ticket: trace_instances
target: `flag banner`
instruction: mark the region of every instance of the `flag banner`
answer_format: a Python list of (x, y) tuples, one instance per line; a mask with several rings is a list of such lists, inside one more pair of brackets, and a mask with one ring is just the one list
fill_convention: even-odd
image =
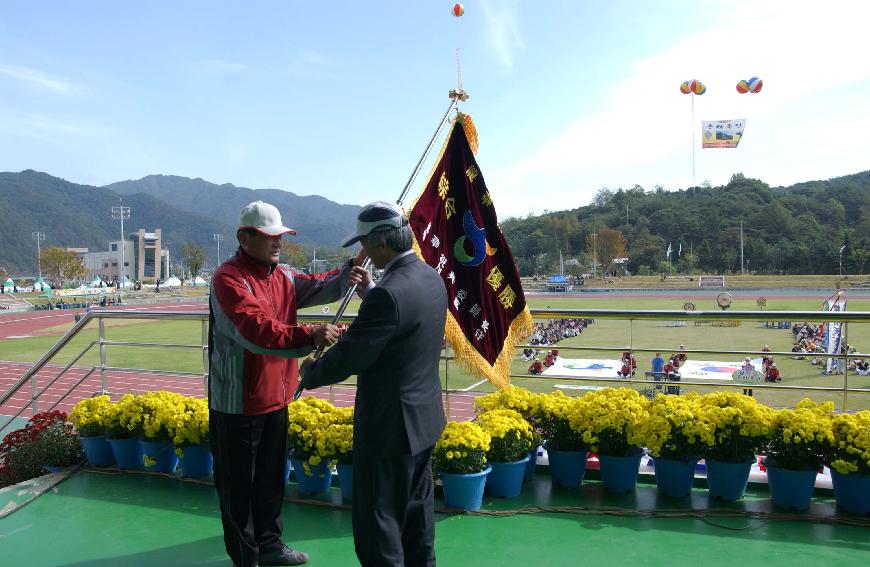
[(702, 121), (702, 148), (736, 148), (738, 145), (745, 129), (746, 119), (731, 120)]
[[(840, 354), (843, 343), (842, 339), (843, 323), (839, 322), (825, 321), (825, 327), (826, 353), (834, 355)], [(842, 312), (846, 311), (847, 301), (843, 294), (842, 289), (833, 296), (825, 301), (822, 308), (823, 311), (831, 313)], [(829, 357), (826, 359), (825, 370), (829, 374), (838, 369), (841, 373), (845, 370), (839, 368), (841, 359), (837, 359)]]
[(464, 369), (484, 377), (497, 386), (504, 387), (509, 384), (510, 364), (515, 345), (520, 344), (533, 330), (533, 321), (526, 303), (519, 275), (509, 247), (499, 227), (493, 201), (472, 151), (466, 129), (471, 130), (470, 138), (477, 140), (470, 117), (459, 114), (443, 147), (424, 190), (410, 211), (409, 218), (415, 238), (415, 252), (441, 275), (448, 294), (448, 309), (445, 333), (455, 354), (456, 360)]

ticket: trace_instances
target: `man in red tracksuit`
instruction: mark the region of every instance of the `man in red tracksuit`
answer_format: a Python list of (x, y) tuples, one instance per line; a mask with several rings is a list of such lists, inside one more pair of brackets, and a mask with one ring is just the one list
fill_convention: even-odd
[(274, 206), (258, 201), (248, 205), (241, 213), (237, 236), (240, 245), (236, 256), (223, 263), (214, 274), (210, 296), (209, 373), (210, 441), (214, 459), (214, 479), (219, 498), (227, 552), (237, 567), (251, 567), (259, 564), (300, 565), (308, 560), (307, 554), (291, 549), (282, 540), (282, 510), (287, 452), (288, 403), (292, 400), (298, 381), (297, 358), (305, 356), (318, 346), (329, 346), (337, 340), (339, 330), (331, 324), (312, 329), (297, 323), (297, 308), (337, 301), (347, 288), (347, 283), (362, 283), (369, 273), (350, 262), (338, 270), (312, 275), (301, 274), (277, 263), (283, 235), (296, 233), (283, 225), (279, 212)]

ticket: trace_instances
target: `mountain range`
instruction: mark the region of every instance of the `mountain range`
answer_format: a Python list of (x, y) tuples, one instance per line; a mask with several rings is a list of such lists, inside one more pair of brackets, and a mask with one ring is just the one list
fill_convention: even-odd
[(257, 199), (272, 203), (281, 211), (284, 224), (297, 230), (296, 242), (305, 245), (336, 247), (344, 236), (352, 231), (359, 206), (336, 203), (319, 196), (303, 196), (277, 189), (252, 189), (226, 184), (213, 184), (199, 178), (193, 179), (177, 176), (151, 175), (138, 180), (124, 181), (101, 187), (78, 184), (34, 170), (0, 173), (0, 267), (12, 274), (30, 274), (36, 271), (36, 243), (30, 234), (37, 231), (45, 233), (44, 246), (88, 248), (92, 251), (107, 251), (109, 241), (118, 240), (121, 232), (120, 221), (112, 219), (111, 207), (121, 204), (131, 207), (130, 219), (125, 221), (124, 231), (128, 234), (142, 228), (149, 230), (161, 228), (164, 243), (169, 247), (172, 258), (178, 258), (182, 245), (191, 242), (207, 247), (207, 264), (213, 264), (217, 254), (213, 234), (224, 234), (221, 258), (229, 257), (235, 248), (235, 230), (240, 212), (245, 205)]

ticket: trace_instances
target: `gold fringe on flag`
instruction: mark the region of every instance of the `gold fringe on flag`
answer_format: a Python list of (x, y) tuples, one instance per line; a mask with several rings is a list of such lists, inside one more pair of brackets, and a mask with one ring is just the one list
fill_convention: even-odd
[(470, 115), (461, 112), (457, 112), (457, 119), (461, 121), (463, 129), (470, 146), (472, 153), (476, 155), (478, 151), (479, 144), (478, 139), (478, 133), (475, 125)]

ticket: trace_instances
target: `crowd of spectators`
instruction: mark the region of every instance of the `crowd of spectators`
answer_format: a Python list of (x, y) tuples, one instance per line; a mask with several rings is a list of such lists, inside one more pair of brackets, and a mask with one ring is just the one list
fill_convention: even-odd
[(591, 319), (580, 319), (572, 318), (570, 319), (551, 319), (546, 323), (535, 323), (533, 332), (529, 340), (529, 344), (535, 345), (550, 346), (564, 339), (579, 336), (587, 326), (593, 322)]

